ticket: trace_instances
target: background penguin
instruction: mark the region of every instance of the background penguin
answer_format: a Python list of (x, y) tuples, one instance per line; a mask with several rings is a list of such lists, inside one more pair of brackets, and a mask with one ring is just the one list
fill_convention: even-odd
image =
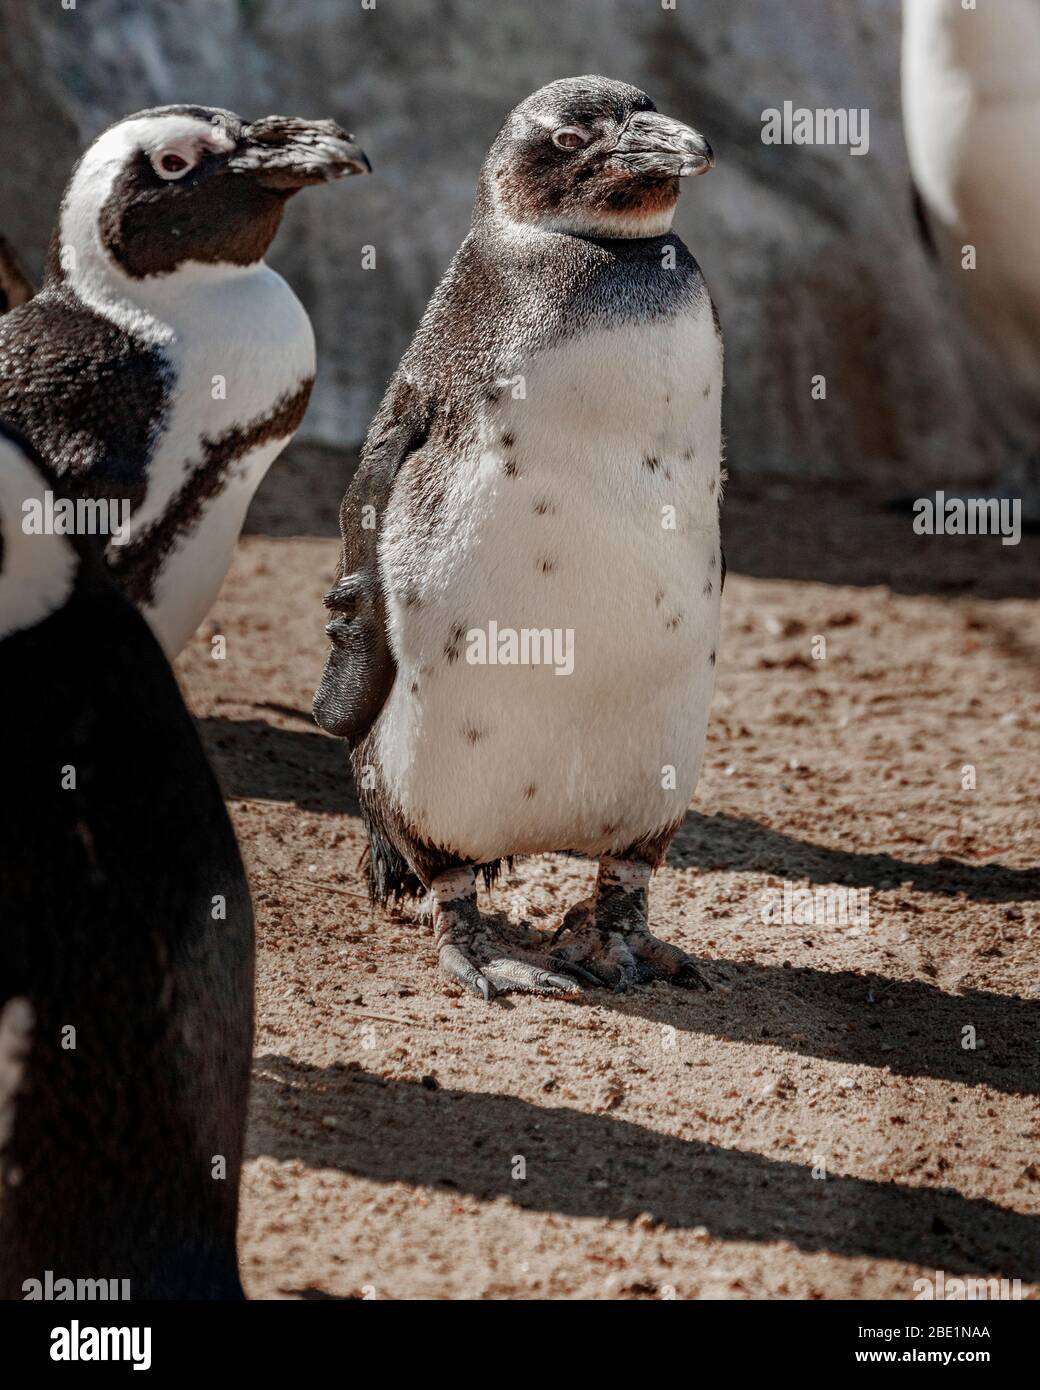
[[(973, 361), (990, 404), (1002, 422), (1015, 459), (1003, 477), (1005, 493), (1023, 498), (1023, 517), (1040, 522), (1040, 243), (1040, 184), (1036, 176), (1036, 152), (1040, 139), (1040, 4), (1035, 0), (991, 0), (966, 10), (960, 0), (905, 0), (902, 63), (902, 98), (904, 126), (920, 221), (956, 294), (974, 338)], [(976, 268), (962, 266), (963, 247), (976, 247)]]
[[(706, 983), (691, 960), (647, 931), (647, 886), (687, 808), (698, 777), (713, 686), (723, 569), (719, 535), (722, 337), (699, 267), (670, 227), (682, 176), (711, 167), (711, 149), (700, 134), (658, 113), (647, 95), (621, 82), (586, 76), (551, 83), (510, 114), (484, 163), (470, 232), (437, 290), (377, 414), (341, 513), (342, 555), (337, 582), (327, 599), (331, 648), (314, 704), (318, 724), (349, 740), (369, 837), (371, 888), (377, 900), (431, 888), (441, 966), (475, 991), (573, 989), (561, 967), (621, 987), (650, 974), (693, 985)], [(568, 913), (551, 971), (503, 957), (475, 908), (475, 868), (491, 878), (505, 856), (567, 850), (600, 859), (596, 898)], [(552, 664), (470, 664), (476, 642), (493, 621), (501, 629), (573, 633), (573, 673), (559, 675)]]
[(0, 315), (30, 300), (36, 290), (20, 259), (7, 238), (0, 234)]
[(4, 797), (0, 800), (0, 876), (4, 896), (0, 951), (0, 1298), (23, 1298), (23, 1281), (45, 1277), (129, 1279), (132, 1298), (241, 1298), (235, 1236), (252, 1039), (254, 942), (249, 890), (224, 803), (166, 660), (141, 616), (112, 582), (89, 541), (56, 535), (25, 535), (22, 507), (61, 487), (30, 449), (3, 430), (0, 434), (0, 721), (3, 732)]
[(230, 111), (173, 105), (131, 115), (100, 135), (76, 166), (65, 193), (43, 290), (0, 320), (0, 413), (29, 437), (47, 461), (91, 496), (128, 500), (133, 516), (124, 544), (110, 546), (110, 564), (131, 598), (142, 608), (169, 656), (178, 652), (204, 617), (222, 584), (251, 497), (269, 466), (294, 433), (308, 403), (315, 367), (314, 337), (307, 314), (286, 282), (263, 262), (289, 197), (302, 187), (368, 169), (364, 154), (334, 122), (269, 117), (247, 124)]

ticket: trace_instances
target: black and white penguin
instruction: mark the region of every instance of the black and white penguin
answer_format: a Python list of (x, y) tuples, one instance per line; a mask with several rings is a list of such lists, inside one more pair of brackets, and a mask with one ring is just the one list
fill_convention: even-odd
[(170, 106), (137, 113), (113, 125), (95, 140), (75, 168), (63, 198), (44, 287), (32, 300), (0, 319), (0, 413), (29, 437), (47, 461), (87, 494), (125, 502), (132, 518), (108, 554), (113, 571), (146, 616), (170, 657), (186, 643), (216, 598), (253, 492), (302, 419), (316, 370), (314, 337), (307, 313), (285, 281), (263, 262), (288, 199), (302, 187), (366, 170), (369, 164), (350, 136), (332, 122), (268, 116), (248, 124), (229, 111), (193, 106)]
[(167, 661), (142, 617), (110, 578), (93, 544), (82, 537), (25, 533), (24, 517), (64, 487), (27, 444), (0, 428), (0, 722), (5, 793), (0, 800), (0, 880), (4, 889), (0, 937), (0, 1298), (22, 1299), (48, 1279), (127, 1279), (131, 1299), (242, 1298), (236, 1255), (236, 1224), (252, 1042), (254, 941), (249, 889), (224, 803)]
[[(1023, 516), (1034, 525), (1040, 522), (1040, 247), (1036, 231), (1040, 217), (1040, 184), (1036, 176), (1036, 152), (1040, 136), (1040, 4), (1035, 0), (995, 0), (970, 8), (957, 0), (904, 0), (902, 59), (902, 103), (904, 127), (919, 219), (968, 323), (972, 337), (972, 366), (1009, 442), (1009, 460), (1002, 479), (1002, 494), (1021, 498)], [(968, 247), (974, 248), (974, 263), (964, 263)]]
[[(430, 890), (441, 966), (485, 998), (502, 989), (573, 989), (565, 970), (622, 988), (650, 974), (693, 986), (706, 983), (692, 960), (647, 930), (647, 886), (688, 806), (698, 778), (714, 679), (724, 565), (720, 544), (722, 342), (718, 321), (698, 265), (671, 227), (682, 175), (706, 172), (714, 161), (703, 135), (657, 112), (648, 95), (624, 83), (591, 76), (553, 82), (510, 113), (483, 166), (470, 232), (438, 288), (381, 405), (341, 512), (342, 554), (336, 585), (327, 596), (331, 649), (314, 705), (317, 723), (349, 741), (369, 837), (370, 881), (375, 899)], [(549, 970), (503, 956), (475, 908), (476, 870), (491, 878), (504, 857), (566, 850), (600, 860), (596, 897), (568, 913)]]

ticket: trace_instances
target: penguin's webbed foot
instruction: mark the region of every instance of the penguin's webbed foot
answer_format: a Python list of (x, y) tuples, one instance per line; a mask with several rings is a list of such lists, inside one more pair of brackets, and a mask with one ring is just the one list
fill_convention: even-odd
[(697, 963), (679, 948), (654, 936), (646, 929), (635, 929), (625, 933), (601, 929), (596, 923), (594, 905), (589, 901), (570, 908), (553, 939), (554, 949), (548, 960), (549, 967), (574, 973), (594, 984), (606, 987), (620, 993), (637, 984), (661, 979), (680, 987), (710, 991), (713, 986)]
[[(552, 937), (553, 951), (549, 958), (550, 965), (562, 970), (579, 971), (593, 984), (623, 992), (640, 980), (639, 965), (626, 940), (620, 933), (600, 930), (596, 922), (595, 901), (590, 899), (577, 904), (568, 910), (561, 925)], [(560, 938), (565, 936), (567, 940), (558, 945)]]
[(636, 984), (660, 978), (683, 988), (711, 990), (712, 985), (697, 963), (680, 949), (651, 935), (647, 925), (647, 888), (651, 867), (638, 861), (613, 860), (605, 857), (601, 862), (595, 897), (571, 907), (551, 941), (554, 949), (548, 963), (556, 968), (593, 976), (596, 982), (621, 993)]
[(435, 936), (441, 970), (488, 1002), (497, 994), (513, 991), (558, 994), (575, 992), (579, 987), (574, 978), (504, 955), (491, 929), (482, 919), (477, 907), (475, 877), (473, 869), (459, 869), (440, 876), (433, 882)]

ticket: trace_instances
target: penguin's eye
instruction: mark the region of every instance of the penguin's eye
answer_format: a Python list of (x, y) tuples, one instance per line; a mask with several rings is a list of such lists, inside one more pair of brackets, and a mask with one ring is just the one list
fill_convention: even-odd
[(572, 150), (580, 148), (587, 144), (589, 137), (583, 130), (575, 127), (565, 127), (555, 131), (552, 137), (553, 143), (561, 149)]
[(191, 169), (192, 164), (181, 154), (171, 149), (152, 158), (152, 163), (156, 173), (165, 180), (173, 181), (182, 177)]

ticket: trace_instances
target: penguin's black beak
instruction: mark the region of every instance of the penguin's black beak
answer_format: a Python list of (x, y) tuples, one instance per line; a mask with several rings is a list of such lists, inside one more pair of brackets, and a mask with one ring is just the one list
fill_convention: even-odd
[(633, 114), (623, 128), (611, 156), (633, 173), (654, 178), (665, 178), (702, 174), (714, 167), (714, 157), (710, 144), (701, 133), (673, 119), (654, 112), (639, 111)]
[(228, 172), (251, 176), (265, 186), (290, 192), (308, 185), (322, 183), (350, 175), (370, 172), (371, 164), (352, 136), (331, 120), (308, 120), (270, 115), (245, 126), (238, 149), (228, 162)]

